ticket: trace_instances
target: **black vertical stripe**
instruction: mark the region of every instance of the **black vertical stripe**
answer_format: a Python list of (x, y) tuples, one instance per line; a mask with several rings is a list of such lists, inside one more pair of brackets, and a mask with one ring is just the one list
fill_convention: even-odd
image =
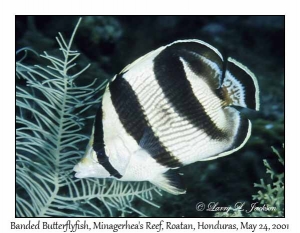
[(185, 61), (188, 65), (188, 66), (195, 74), (203, 79), (209, 86), (213, 92), (217, 92), (216, 91), (221, 85), (221, 80), (222, 74), (218, 74), (217, 70), (213, 69), (213, 68), (203, 61), (201, 59), (198, 55), (189, 51), (185, 50), (180, 50), (180, 55)]
[(103, 131), (103, 126), (102, 122), (103, 116), (102, 105), (102, 101), (97, 111), (94, 123), (94, 137), (93, 148), (96, 152), (97, 151), (104, 148)]
[(179, 55), (184, 58), (185, 61), (189, 63), (189, 68), (196, 74), (200, 76), (210, 85), (212, 89), (216, 89), (220, 87), (222, 79), (222, 74), (217, 74), (217, 70), (215, 70), (206, 63), (201, 60), (201, 57), (204, 57), (209, 60), (216, 64), (221, 73), (224, 65), (221, 57), (214, 51), (210, 48), (205, 45), (199, 43), (193, 42), (186, 42), (184, 43), (178, 43), (171, 45), (171, 50), (176, 51), (177, 49)]
[(109, 85), (112, 102), (121, 122), (127, 133), (133, 137), (141, 147), (147, 151), (156, 161), (162, 165), (173, 168), (182, 166), (179, 160), (170, 153), (163, 145), (155, 134), (146, 118), (145, 114), (141, 105), (134, 91), (128, 82), (120, 75)]
[[(191, 85), (187, 79), (182, 62), (180, 60), (181, 56), (191, 67), (195, 67), (199, 62), (199, 67), (203, 66), (203, 62), (199, 58), (197, 63), (191, 56), (187, 56), (187, 49), (192, 49), (192, 52), (197, 52), (198, 43), (181, 43), (172, 45), (161, 52), (154, 60), (154, 70), (155, 76), (165, 95), (169, 102), (180, 116), (186, 119), (197, 128), (202, 130), (213, 139), (223, 139), (227, 137), (226, 133), (219, 129), (206, 113), (204, 108), (197, 98), (194, 94)], [(197, 69), (197, 73), (203, 72), (197, 68), (193, 68), (193, 71)], [(208, 73), (207, 75), (212, 75), (212, 73)], [(193, 44), (188, 46), (187, 44)], [(189, 104), (186, 104), (187, 100)]]
[(194, 42), (188, 41), (189, 42), (177, 43), (173, 44), (169, 47), (167, 48), (172, 48), (172, 50), (178, 50), (176, 51), (183, 50), (190, 51), (194, 53), (198, 54), (212, 61), (217, 64), (218, 67), (222, 69), (223, 63), (222, 57), (213, 50), (206, 45), (202, 44), (198, 42)]
[(103, 128), (102, 118), (103, 120), (102, 102), (97, 111), (94, 124), (94, 133), (93, 138), (94, 136), (93, 148), (97, 155), (98, 162), (108, 171), (110, 175), (115, 177), (119, 179), (123, 177), (122, 176), (112, 165), (109, 161), (109, 157), (106, 154), (104, 149)]
[[(251, 125), (249, 128), (250, 121), (244, 116), (240, 113), (237, 113), (239, 114), (235, 117), (239, 118), (239, 123), (237, 131), (236, 129), (236, 134), (234, 135), (234, 139), (230, 147), (226, 150), (221, 153), (228, 152), (229, 152), (238, 148), (244, 143), (245, 143), (245, 141), (249, 132), (250, 130), (251, 132)], [(219, 156), (219, 154), (215, 154), (215, 155), (210, 156), (206, 159), (210, 158), (214, 158), (213, 157)], [(233, 109), (236, 111), (238, 110)]]

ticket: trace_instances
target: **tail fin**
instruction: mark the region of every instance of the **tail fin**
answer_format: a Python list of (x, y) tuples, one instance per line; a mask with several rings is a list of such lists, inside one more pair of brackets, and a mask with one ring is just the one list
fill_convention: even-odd
[(161, 189), (174, 195), (185, 194), (186, 192), (186, 191), (181, 178), (181, 175), (171, 170), (168, 171), (158, 176), (153, 180), (150, 180), (150, 182), (157, 186)]
[(258, 111), (260, 106), (259, 101), (259, 89), (257, 80), (254, 74), (246, 67), (232, 58), (228, 58), (227, 68), (225, 73), (225, 77), (223, 83), (221, 87), (222, 95), (227, 105), (233, 105), (253, 109)]

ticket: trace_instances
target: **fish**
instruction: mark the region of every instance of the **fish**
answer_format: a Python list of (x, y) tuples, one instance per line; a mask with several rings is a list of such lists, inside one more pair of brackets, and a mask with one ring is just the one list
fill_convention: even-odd
[(183, 177), (177, 169), (196, 162), (211, 160), (230, 155), (243, 147), (251, 135), (251, 121), (240, 112), (239, 108), (246, 108), (258, 111), (260, 107), (259, 100), (259, 88), (256, 76), (245, 66), (231, 57), (224, 59), (220, 52), (213, 46), (196, 38), (176, 41), (152, 51), (134, 61), (113, 77), (106, 87), (99, 107), (96, 114), (91, 137), (84, 156), (74, 168), (76, 178), (92, 177), (101, 178), (110, 178), (122, 181), (148, 181), (165, 191), (172, 194), (177, 195), (186, 193)]

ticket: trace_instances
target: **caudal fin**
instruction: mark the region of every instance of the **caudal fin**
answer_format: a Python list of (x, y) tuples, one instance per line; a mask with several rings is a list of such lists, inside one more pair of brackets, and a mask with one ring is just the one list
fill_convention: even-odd
[(258, 111), (260, 106), (259, 101), (259, 89), (257, 80), (254, 74), (245, 66), (238, 62), (232, 58), (228, 58), (227, 68), (225, 74), (224, 80), (221, 88), (223, 97), (226, 104), (229, 105), (239, 106), (256, 110)]
[(158, 176), (154, 179), (150, 181), (152, 183), (161, 189), (174, 195), (185, 194), (186, 192), (181, 176), (181, 175), (171, 170), (168, 171)]

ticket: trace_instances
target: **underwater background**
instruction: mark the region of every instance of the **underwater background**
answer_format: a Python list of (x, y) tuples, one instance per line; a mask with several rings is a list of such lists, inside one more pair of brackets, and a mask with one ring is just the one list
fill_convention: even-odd
[[(164, 192), (162, 196), (156, 195), (154, 201), (161, 208), (149, 208), (143, 201), (135, 200), (135, 207), (150, 216), (157, 217), (211, 217), (216, 216), (216, 212), (206, 211), (197, 211), (196, 206), (199, 202), (205, 203), (218, 202), (218, 206), (233, 206), (238, 202), (245, 202), (246, 209), (250, 209), (250, 204), (258, 201), (251, 196), (257, 194), (259, 187), (254, 187), (254, 183), (260, 183), (261, 178), (268, 184), (273, 184), (276, 180), (272, 180), (266, 172), (266, 166), (262, 160), (267, 160), (275, 175), (284, 173), (284, 167), (279, 161), (271, 146), (277, 149), (284, 160), (284, 89), (285, 29), (284, 16), (84, 16), (75, 37), (74, 46), (81, 54), (78, 65), (83, 67), (88, 63), (92, 63), (88, 70), (82, 74), (83, 80), (92, 80), (96, 78), (99, 83), (110, 79), (127, 65), (146, 53), (159, 47), (180, 39), (200, 39), (210, 44), (219, 50), (223, 55), (232, 57), (246, 66), (256, 75), (259, 84), (261, 107), (259, 112), (251, 111), (244, 111), (251, 121), (253, 126), (251, 137), (243, 148), (231, 155), (215, 160), (195, 163), (184, 167), (179, 170), (184, 175), (187, 191), (185, 195), (174, 196)], [(57, 49), (57, 44), (54, 39), (58, 32), (70, 36), (79, 17), (75, 16), (16, 16), (16, 50), (26, 47), (30, 47), (40, 54), (44, 51), (55, 54)], [(84, 128), (82, 133), (87, 135), (91, 134), (92, 122)], [(27, 61), (35, 63), (37, 59), (35, 55), (29, 55)], [(280, 197), (282, 212), (279, 216), (284, 216), (283, 193)], [(16, 79), (16, 85), (25, 86), (24, 80)], [(91, 113), (96, 112), (97, 105), (90, 109)], [(277, 192), (270, 188), (267, 192)], [(134, 213), (126, 216), (138, 216)], [(265, 204), (261, 201), (259, 206)], [(83, 151), (86, 145), (82, 145)]]

